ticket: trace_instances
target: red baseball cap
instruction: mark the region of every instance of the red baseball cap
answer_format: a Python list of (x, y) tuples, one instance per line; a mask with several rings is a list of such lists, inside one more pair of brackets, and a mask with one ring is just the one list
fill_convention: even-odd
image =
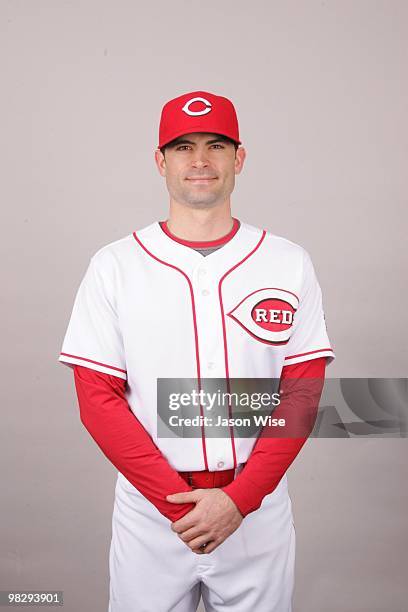
[(204, 132), (220, 134), (229, 137), (240, 145), (238, 121), (234, 106), (228, 98), (203, 91), (194, 91), (180, 96), (167, 102), (162, 109), (159, 130), (159, 149), (174, 139), (182, 135), (195, 132)]

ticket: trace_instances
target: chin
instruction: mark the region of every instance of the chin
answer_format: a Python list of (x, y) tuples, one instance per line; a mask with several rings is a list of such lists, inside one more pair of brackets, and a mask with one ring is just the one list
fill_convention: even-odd
[(214, 199), (208, 200), (200, 198), (190, 198), (187, 200), (185, 200), (187, 206), (191, 208), (200, 209), (206, 209), (211, 208), (217, 206), (218, 202), (218, 199)]

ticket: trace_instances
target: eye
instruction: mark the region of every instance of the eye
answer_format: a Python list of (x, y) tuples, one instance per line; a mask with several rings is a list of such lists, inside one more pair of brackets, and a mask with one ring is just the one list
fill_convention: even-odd
[(211, 145), (214, 147), (218, 147), (222, 149), (224, 148), (224, 146), (220, 144), (216, 144), (218, 143)]
[(190, 145), (180, 145), (178, 146), (177, 146), (176, 150), (184, 150), (184, 148), (186, 148)]

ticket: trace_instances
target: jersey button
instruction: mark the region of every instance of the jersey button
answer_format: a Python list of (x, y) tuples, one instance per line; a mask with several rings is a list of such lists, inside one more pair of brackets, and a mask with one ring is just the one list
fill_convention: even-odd
[(207, 366), (210, 370), (214, 369), (215, 365), (215, 363), (213, 362), (208, 362)]
[(205, 275), (206, 273), (206, 269), (204, 268), (199, 268), (198, 270), (198, 274), (201, 276)]
[(209, 291), (207, 289), (203, 289), (201, 293), (202, 293), (203, 296), (207, 296), (209, 295)]
[(217, 467), (220, 468), (224, 467), (224, 463), (223, 461), (219, 461), (217, 464)]

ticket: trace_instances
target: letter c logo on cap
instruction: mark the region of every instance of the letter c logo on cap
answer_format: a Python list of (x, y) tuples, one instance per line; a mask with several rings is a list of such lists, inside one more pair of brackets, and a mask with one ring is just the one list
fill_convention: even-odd
[[(210, 102), (204, 98), (200, 97), (196, 97), (191, 99), (186, 102), (182, 109), (185, 113), (191, 116), (195, 116), (204, 115), (210, 112), (212, 107)], [(205, 106), (206, 107), (202, 110), (198, 111), (193, 111), (189, 109), (190, 105), (195, 102), (202, 102)]]

